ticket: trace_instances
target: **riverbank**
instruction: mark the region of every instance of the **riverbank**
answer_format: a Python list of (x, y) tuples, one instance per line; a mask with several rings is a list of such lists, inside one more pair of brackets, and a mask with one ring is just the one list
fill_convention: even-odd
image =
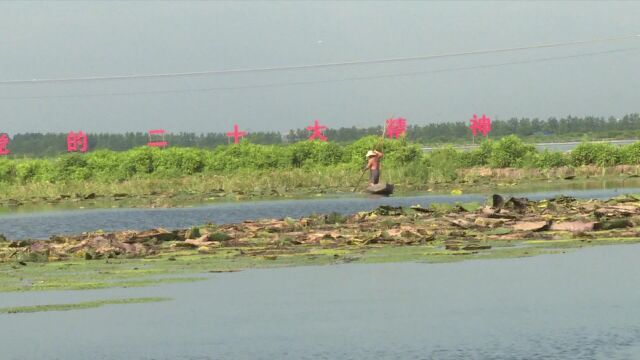
[[(345, 168), (333, 168), (321, 170), (300, 169), (284, 171), (243, 171), (230, 175), (194, 175), (177, 178), (157, 179), (135, 179), (117, 183), (106, 183), (95, 181), (71, 181), (63, 183), (37, 183), (5, 185), (0, 190), (0, 212), (10, 212), (20, 208), (24, 211), (54, 209), (132, 207), (147, 208), (163, 208), (191, 206), (201, 204), (253, 200), (310, 198), (351, 195), (362, 191), (366, 183), (366, 179), (358, 183), (357, 173)], [(595, 166), (563, 167), (544, 170), (537, 169), (473, 167), (457, 170), (451, 181), (423, 181), (413, 176), (407, 176), (405, 169), (384, 169), (384, 179), (395, 184), (395, 195), (403, 195), (424, 193), (447, 194), (453, 192), (474, 193), (543, 191), (553, 189), (593, 189), (607, 187), (640, 187), (640, 166), (620, 165), (604, 168)]]
[(423, 262), (447, 262), (474, 259), (512, 258), (562, 252), (586, 246), (640, 242), (640, 197), (626, 196), (603, 201), (598, 200), (580, 201), (565, 197), (539, 201), (495, 198), (490, 207), (477, 204), (433, 205), (428, 208), (384, 206), (372, 211), (343, 216), (335, 213), (298, 219), (273, 219), (222, 225), (210, 224), (194, 228), (170, 231), (161, 229), (145, 231), (95, 232), (36, 241), (21, 240), (0, 242), (0, 291), (56, 290), (143, 286), (171, 282), (196, 281), (198, 273), (235, 271), (251, 268), (334, 264), (338, 263)]

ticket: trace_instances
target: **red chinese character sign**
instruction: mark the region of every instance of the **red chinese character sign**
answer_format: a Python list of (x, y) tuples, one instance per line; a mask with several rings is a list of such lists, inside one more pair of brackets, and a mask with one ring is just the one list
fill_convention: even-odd
[(2, 133), (4, 134), (0, 134), (0, 155), (4, 156), (10, 154), (9, 148), (8, 150), (7, 148), (8, 143), (9, 145), (10, 140), (8, 136), (9, 135)]
[(406, 134), (406, 119), (402, 118), (398, 118), (394, 119), (386, 119), (386, 135), (390, 138), (395, 138), (397, 139)]
[(491, 130), (491, 119), (487, 117), (484, 113), (481, 118), (478, 118), (476, 114), (474, 114), (472, 119), (470, 119), (470, 128), (472, 131), (474, 138), (479, 131), (482, 135), (486, 137)]
[(168, 142), (166, 141), (165, 136), (166, 133), (164, 129), (157, 129), (155, 130), (150, 130), (148, 131), (149, 137), (149, 141), (147, 145), (151, 147), (156, 147), (165, 148), (168, 146)]
[(83, 153), (87, 151), (88, 144), (88, 140), (86, 135), (84, 132), (80, 131), (77, 133), (70, 131), (67, 137), (67, 152), (75, 152), (79, 151)]
[(487, 117), (484, 113), (480, 119), (475, 113), (470, 120), (470, 128), (472, 132), (474, 141), (475, 143), (475, 138), (478, 132), (482, 134), (483, 136), (487, 136), (491, 130), (491, 119)]
[(327, 137), (323, 135), (322, 131), (327, 128), (324, 126), (319, 125), (319, 121), (315, 120), (313, 126), (309, 126), (308, 125), (307, 130), (312, 132), (312, 133), (308, 139), (309, 140), (319, 139), (321, 141), (327, 141)]
[(234, 138), (234, 144), (238, 144), (239, 143), (239, 139), (247, 135), (247, 132), (241, 131), (239, 131), (238, 126), (237, 124), (234, 124), (234, 131), (232, 132), (228, 132), (226, 133), (227, 137), (232, 138)]

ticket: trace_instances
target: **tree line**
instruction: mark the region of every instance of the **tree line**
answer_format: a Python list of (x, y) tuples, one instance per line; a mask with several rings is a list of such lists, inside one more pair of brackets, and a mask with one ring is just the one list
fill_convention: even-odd
[[(492, 119), (490, 138), (498, 139), (510, 135), (516, 135), (524, 139), (543, 138), (549, 140), (569, 139), (578, 140), (586, 136), (593, 138), (636, 137), (640, 128), (640, 113), (627, 114), (621, 118), (609, 117), (579, 117), (569, 116), (562, 118), (539, 119), (535, 118), (513, 118), (506, 120)], [(14, 135), (7, 147), (14, 156), (49, 156), (65, 153), (67, 149), (67, 133), (24, 133)], [(457, 122), (435, 123), (424, 125), (408, 125), (406, 138), (412, 142), (424, 144), (463, 143), (472, 141), (468, 122)], [(145, 145), (149, 140), (148, 134), (143, 132), (128, 132), (123, 134), (105, 133), (88, 133), (88, 149), (93, 150), (104, 149), (123, 151)], [(195, 147), (209, 149), (229, 143), (229, 138), (223, 133), (196, 133), (183, 132), (165, 135), (170, 146), (183, 147)], [(267, 145), (298, 142), (307, 139), (311, 133), (305, 129), (296, 129), (284, 134), (277, 132), (253, 132), (247, 135), (245, 142)], [(349, 143), (366, 136), (382, 134), (382, 126), (364, 128), (346, 127), (325, 129), (324, 133), (332, 142)]]

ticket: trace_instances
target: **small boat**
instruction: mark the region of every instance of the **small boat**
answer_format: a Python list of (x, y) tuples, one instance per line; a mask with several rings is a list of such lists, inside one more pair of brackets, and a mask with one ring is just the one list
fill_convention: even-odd
[(383, 195), (388, 195), (392, 194), (394, 189), (394, 185), (389, 183), (384, 182), (380, 182), (380, 183), (373, 185), (369, 186), (364, 190), (367, 192), (372, 194)]

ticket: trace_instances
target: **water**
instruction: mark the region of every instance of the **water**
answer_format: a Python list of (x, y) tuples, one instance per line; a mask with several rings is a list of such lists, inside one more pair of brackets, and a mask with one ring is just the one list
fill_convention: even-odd
[[(348, 197), (308, 200), (276, 200), (217, 204), (188, 208), (150, 209), (107, 209), (75, 210), (13, 214), (0, 216), (0, 233), (11, 239), (36, 238), (45, 238), (57, 234), (78, 233), (101, 229), (107, 231), (134, 229), (142, 230), (159, 227), (168, 228), (184, 228), (211, 222), (218, 224), (240, 222), (248, 219), (296, 217), (335, 212), (346, 214), (373, 209), (381, 205), (408, 206), (419, 204), (426, 208), (433, 203), (474, 202), (484, 202), (488, 196), (480, 194), (468, 194), (460, 196), (440, 195), (424, 195), (404, 197)], [(640, 193), (640, 188), (617, 189), (565, 190), (514, 194), (532, 199), (548, 198), (561, 194), (569, 195), (579, 198), (607, 198), (626, 193)]]
[[(583, 142), (556, 142), (554, 143), (539, 143), (535, 144), (537, 150), (542, 151), (546, 150), (566, 152), (572, 150)], [(615, 140), (595, 141), (591, 143), (606, 143), (617, 146), (624, 146), (633, 144), (637, 142), (637, 139), (629, 139), (627, 140)]]
[(331, 266), (252, 270), (225, 274), (209, 274), (207, 281), (146, 288), (0, 294), (0, 306), (63, 303), (100, 299), (145, 296), (169, 296), (172, 302), (108, 306), (101, 308), (64, 312), (0, 315), (0, 335), (3, 359), (293, 359), (640, 359), (640, 268), (636, 265), (640, 254), (640, 244), (585, 249), (566, 254), (507, 260), (484, 260), (447, 264), (408, 263), (369, 265), (354, 264)]
[[(545, 150), (565, 152), (573, 150), (577, 146), (583, 142), (577, 141), (573, 141), (571, 142), (560, 142), (538, 143), (533, 144), (539, 152)], [(591, 143), (606, 143), (618, 146), (624, 146), (633, 144), (639, 141), (636, 139), (627, 139), (625, 140), (613, 140), (595, 141), (591, 141)], [(477, 149), (479, 148), (479, 145), (460, 145), (458, 146), (454, 146), (456, 149), (466, 151)], [(441, 147), (422, 147), (423, 151), (428, 152), (432, 151)]]

